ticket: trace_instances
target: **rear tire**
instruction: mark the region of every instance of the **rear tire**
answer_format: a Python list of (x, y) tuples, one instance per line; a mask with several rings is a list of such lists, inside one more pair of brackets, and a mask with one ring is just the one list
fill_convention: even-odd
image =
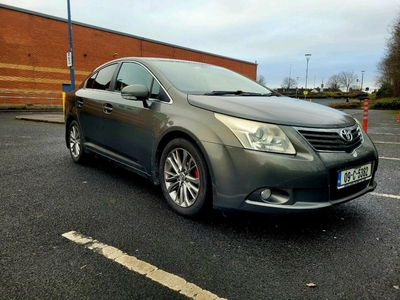
[(207, 167), (204, 159), (200, 152), (192, 143), (185, 139), (179, 138), (171, 141), (167, 144), (162, 153), (159, 167), (160, 181), (163, 194), (167, 202), (172, 209), (179, 214), (186, 216), (195, 216), (205, 209), (209, 192), (209, 176)]
[(85, 162), (87, 158), (87, 154), (84, 152), (82, 136), (80, 128), (76, 120), (72, 121), (69, 127), (68, 134), (68, 146), (71, 156), (74, 161), (74, 162), (79, 163), (81, 164)]

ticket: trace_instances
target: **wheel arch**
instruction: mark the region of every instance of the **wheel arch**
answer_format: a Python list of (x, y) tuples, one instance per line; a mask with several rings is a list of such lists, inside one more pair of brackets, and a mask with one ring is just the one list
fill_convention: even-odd
[(177, 138), (182, 138), (187, 140), (193, 144), (197, 149), (202, 156), (206, 164), (207, 170), (209, 176), (208, 177), (210, 181), (210, 186), (212, 187), (213, 176), (211, 171), (212, 169), (210, 164), (209, 159), (204, 148), (200, 142), (194, 136), (187, 132), (179, 130), (175, 130), (167, 133), (161, 138), (157, 146), (153, 157), (154, 157), (152, 174), (153, 178), (153, 182), (158, 185), (159, 183), (159, 166), (162, 153), (163, 150), (170, 141)]

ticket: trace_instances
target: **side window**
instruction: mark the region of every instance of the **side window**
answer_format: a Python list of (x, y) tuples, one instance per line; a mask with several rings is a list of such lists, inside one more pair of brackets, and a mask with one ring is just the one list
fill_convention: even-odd
[(151, 89), (150, 98), (155, 98), (156, 100), (158, 96), (159, 96), (161, 88), (159, 83), (155, 80), (154, 79), (153, 84)]
[[(90, 88), (102, 90), (109, 90), (112, 77), (116, 68), (117, 64), (113, 64), (102, 69), (96, 74), (93, 75), (87, 82), (86, 88)], [(91, 87), (89, 84), (92, 83)]]
[(93, 84), (97, 75), (97, 73), (94, 74), (87, 80), (86, 85), (85, 87), (88, 88), (92, 88), (93, 86)]
[(148, 89), (150, 92), (152, 87), (153, 78), (151, 74), (142, 66), (135, 63), (123, 63), (117, 77), (117, 81), (115, 89), (117, 91), (121, 91), (125, 87), (129, 85), (136, 84), (141, 84), (145, 85)]

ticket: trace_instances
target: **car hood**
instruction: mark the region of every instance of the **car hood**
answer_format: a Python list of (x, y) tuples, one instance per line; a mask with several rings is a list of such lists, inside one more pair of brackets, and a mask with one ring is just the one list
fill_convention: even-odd
[(355, 122), (353, 118), (343, 112), (318, 104), (302, 100), (294, 99), (286, 97), (278, 97), (274, 96), (270, 97), (238, 96), (215, 96), (193, 95), (188, 95), (188, 102), (193, 106), (219, 113), (241, 118), (257, 121), (272, 123), (282, 125), (286, 125), (304, 127), (336, 128), (350, 126), (354, 125)]

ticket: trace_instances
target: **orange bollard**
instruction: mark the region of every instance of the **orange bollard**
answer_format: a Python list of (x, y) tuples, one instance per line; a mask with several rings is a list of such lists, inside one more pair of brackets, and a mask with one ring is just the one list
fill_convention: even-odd
[(364, 106), (363, 123), (363, 129), (367, 134), (368, 126), (368, 99), (364, 99)]
[(399, 110), (397, 122), (400, 122), (400, 110)]

